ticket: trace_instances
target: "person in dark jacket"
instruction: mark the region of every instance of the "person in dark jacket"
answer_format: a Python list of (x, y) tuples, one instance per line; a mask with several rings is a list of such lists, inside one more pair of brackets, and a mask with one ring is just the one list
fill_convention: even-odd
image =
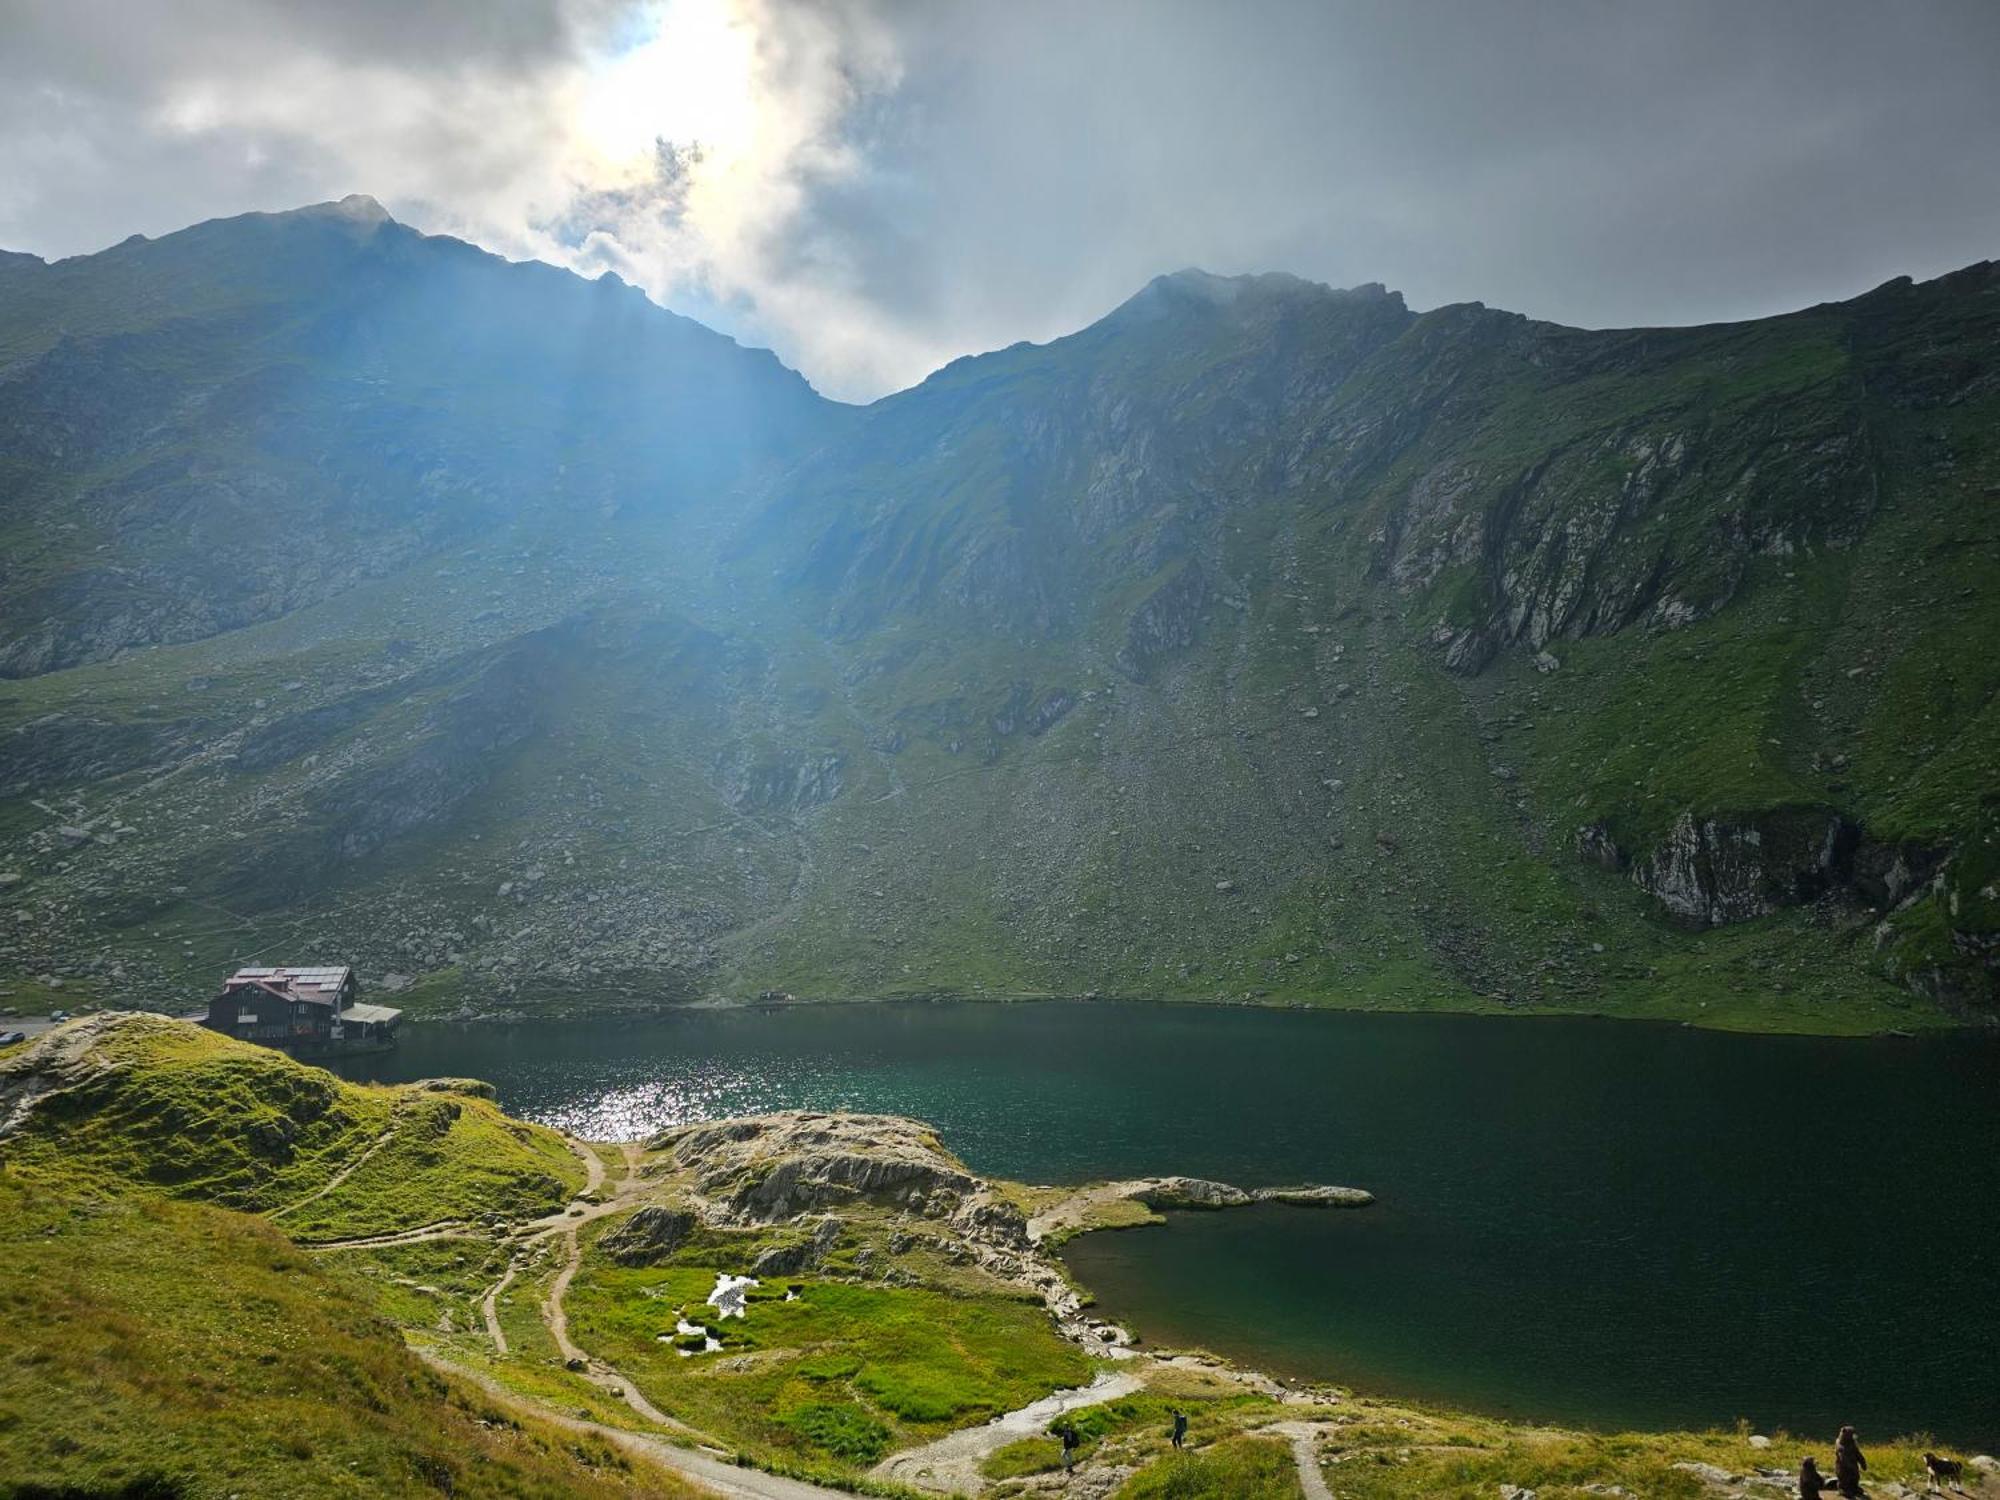
[(1836, 1444), (1834, 1460), (1836, 1487), (1845, 1500), (1853, 1500), (1862, 1495), (1861, 1474), (1867, 1467), (1867, 1462), (1860, 1449), (1855, 1429), (1849, 1424), (1841, 1428)]
[(1057, 1431), (1062, 1450), (1062, 1462), (1065, 1474), (1073, 1469), (1076, 1451), (1080, 1444), (1080, 1435), (1073, 1423), (1065, 1422)]
[(1183, 1448), (1188, 1426), (1188, 1416), (1183, 1410), (1175, 1410), (1172, 1414), (1172, 1425), (1171, 1442), (1174, 1449), (1179, 1451)]

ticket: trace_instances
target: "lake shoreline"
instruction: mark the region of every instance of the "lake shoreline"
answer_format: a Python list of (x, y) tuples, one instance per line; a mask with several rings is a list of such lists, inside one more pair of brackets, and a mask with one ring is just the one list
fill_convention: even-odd
[(1711, 1018), (1698, 1014), (1639, 1014), (1611, 1009), (1571, 1009), (1539, 1005), (1470, 1004), (1402, 1005), (1328, 997), (1319, 1000), (1275, 995), (1238, 999), (1198, 996), (1016, 992), (1004, 993), (937, 990), (911, 994), (767, 997), (718, 995), (667, 1003), (619, 1000), (578, 1002), (573, 995), (498, 1009), (479, 1009), (464, 1001), (455, 1009), (414, 1008), (405, 1022), (462, 1026), (508, 1026), (563, 1021), (645, 1021), (681, 1014), (789, 1011), (876, 1006), (942, 1006), (1139, 1005), (1165, 1008), (1412, 1017), (1468, 1017), (1530, 1021), (1597, 1021), (1631, 1026), (1702, 1030), (1720, 1034), (1867, 1040), (1960, 1034), (1983, 1037), (2000, 1036), (2000, 1018), (1973, 1018), (1913, 1005), (1909, 1015), (1896, 1015), (1897, 1025), (1856, 1025), (1852, 1016), (1827, 1017), (1827, 1025), (1751, 1024), (1739, 1013)]
[[(436, 1023), (407, 1029), (397, 1053), (338, 1067), (348, 1078), (391, 1083), (447, 1074), (492, 1079), (508, 1111), (589, 1140), (639, 1140), (682, 1123), (803, 1107), (928, 1119), (977, 1173), (1021, 1183), (1085, 1185), (1178, 1173), (1253, 1188), (1304, 1182), (1359, 1183), (1382, 1200), (1362, 1216), (1263, 1210), (1177, 1216), (1159, 1235), (1103, 1237), (1117, 1252), (1078, 1247), (1079, 1276), (1117, 1316), (1177, 1345), (1219, 1349), (1267, 1371), (1350, 1375), (1361, 1388), (1420, 1392), (1456, 1405), (1661, 1428), (1727, 1422), (1744, 1413), (1808, 1427), (1837, 1399), (1869, 1424), (2000, 1433), (2000, 1408), (1957, 1362), (1885, 1360), (1856, 1388), (1830, 1368), (1793, 1369), (1783, 1334), (1836, 1343), (1846, 1307), (1882, 1330), (1951, 1325), (1970, 1348), (2000, 1347), (2000, 1315), (1980, 1301), (2000, 1173), (2000, 1049), (1987, 1034), (1859, 1038), (1741, 1035), (1674, 1025), (1498, 1024), (1499, 1018), (1155, 1002), (744, 1004), (524, 1024)], [(1963, 1206), (1914, 1241), (1896, 1231), (1946, 1200)], [(1673, 1317), (1662, 1324), (1648, 1288), (1676, 1286)], [(1898, 1275), (1869, 1281), (1856, 1269), (1881, 1264), (1892, 1239)], [(1854, 1182), (1867, 1183), (1864, 1212), (1834, 1210)], [(1787, 1230), (1802, 1212), (1817, 1226), (1805, 1241)]]

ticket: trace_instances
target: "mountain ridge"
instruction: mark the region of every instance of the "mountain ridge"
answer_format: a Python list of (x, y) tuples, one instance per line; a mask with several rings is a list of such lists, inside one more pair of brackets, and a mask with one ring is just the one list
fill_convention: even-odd
[[(776, 361), (656, 308), (639, 293), (381, 226), (347, 217), (203, 226), (243, 277), (188, 281), (170, 237), (121, 252), (168, 261), (94, 299), (97, 333), (0, 366), (0, 783), (2, 972), (126, 998), (164, 969), (192, 993), (234, 956), (287, 940), (476, 1010), (728, 994), (1101, 993), (1643, 1014), (1793, 1029), (1885, 1029), (1992, 1013), (2000, 928), (1992, 839), (1999, 779), (1994, 666), (1963, 645), (1998, 627), (2000, 292), (1992, 262), (1766, 320), (1663, 330), (1573, 330), (1466, 303), (1415, 314), (1387, 288), (1171, 272), (1077, 333), (963, 359), (866, 408), (830, 404)], [(50, 310), (12, 301), (0, 279), (0, 352), (31, 346)]]

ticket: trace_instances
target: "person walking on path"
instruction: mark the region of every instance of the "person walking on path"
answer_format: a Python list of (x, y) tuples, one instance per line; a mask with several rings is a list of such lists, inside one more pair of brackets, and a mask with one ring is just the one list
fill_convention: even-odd
[(1172, 1447), (1177, 1451), (1182, 1450), (1188, 1426), (1188, 1417), (1184, 1411), (1176, 1409), (1172, 1414), (1172, 1428), (1171, 1439)]
[(1066, 1475), (1073, 1470), (1076, 1451), (1080, 1442), (1079, 1435), (1073, 1423), (1065, 1422), (1057, 1433), (1061, 1443), (1063, 1468)]
[(1860, 1448), (1854, 1426), (1846, 1425), (1841, 1428), (1836, 1444), (1834, 1461), (1836, 1486), (1844, 1500), (1854, 1500), (1862, 1495), (1861, 1474), (1867, 1467), (1867, 1461)]

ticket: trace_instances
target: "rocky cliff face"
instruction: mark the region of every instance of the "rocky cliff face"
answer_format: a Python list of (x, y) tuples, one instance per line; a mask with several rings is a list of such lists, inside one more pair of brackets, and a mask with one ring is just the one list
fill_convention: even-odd
[(1339, 292), (1287, 277), (1168, 276), (1073, 337), (960, 361), (869, 409), (834, 408), (770, 360), (652, 308), (628, 288), (513, 266), (346, 211), (229, 221), (0, 279), (0, 662), (0, 977), (136, 999), (283, 940), (488, 1007), (731, 993), (1120, 992), (1620, 1009), (1715, 963), (1701, 934), (1732, 931), (1732, 987), (1808, 1026), (1823, 1013), (1894, 1022), (1911, 989), (1974, 1012), (1994, 1006), (1993, 798), (2000, 795), (2000, 664), (1974, 645), (2000, 629), (2000, 277), (1990, 265), (1748, 325), (1596, 333), (1468, 305), (1416, 314), (1380, 286)]

